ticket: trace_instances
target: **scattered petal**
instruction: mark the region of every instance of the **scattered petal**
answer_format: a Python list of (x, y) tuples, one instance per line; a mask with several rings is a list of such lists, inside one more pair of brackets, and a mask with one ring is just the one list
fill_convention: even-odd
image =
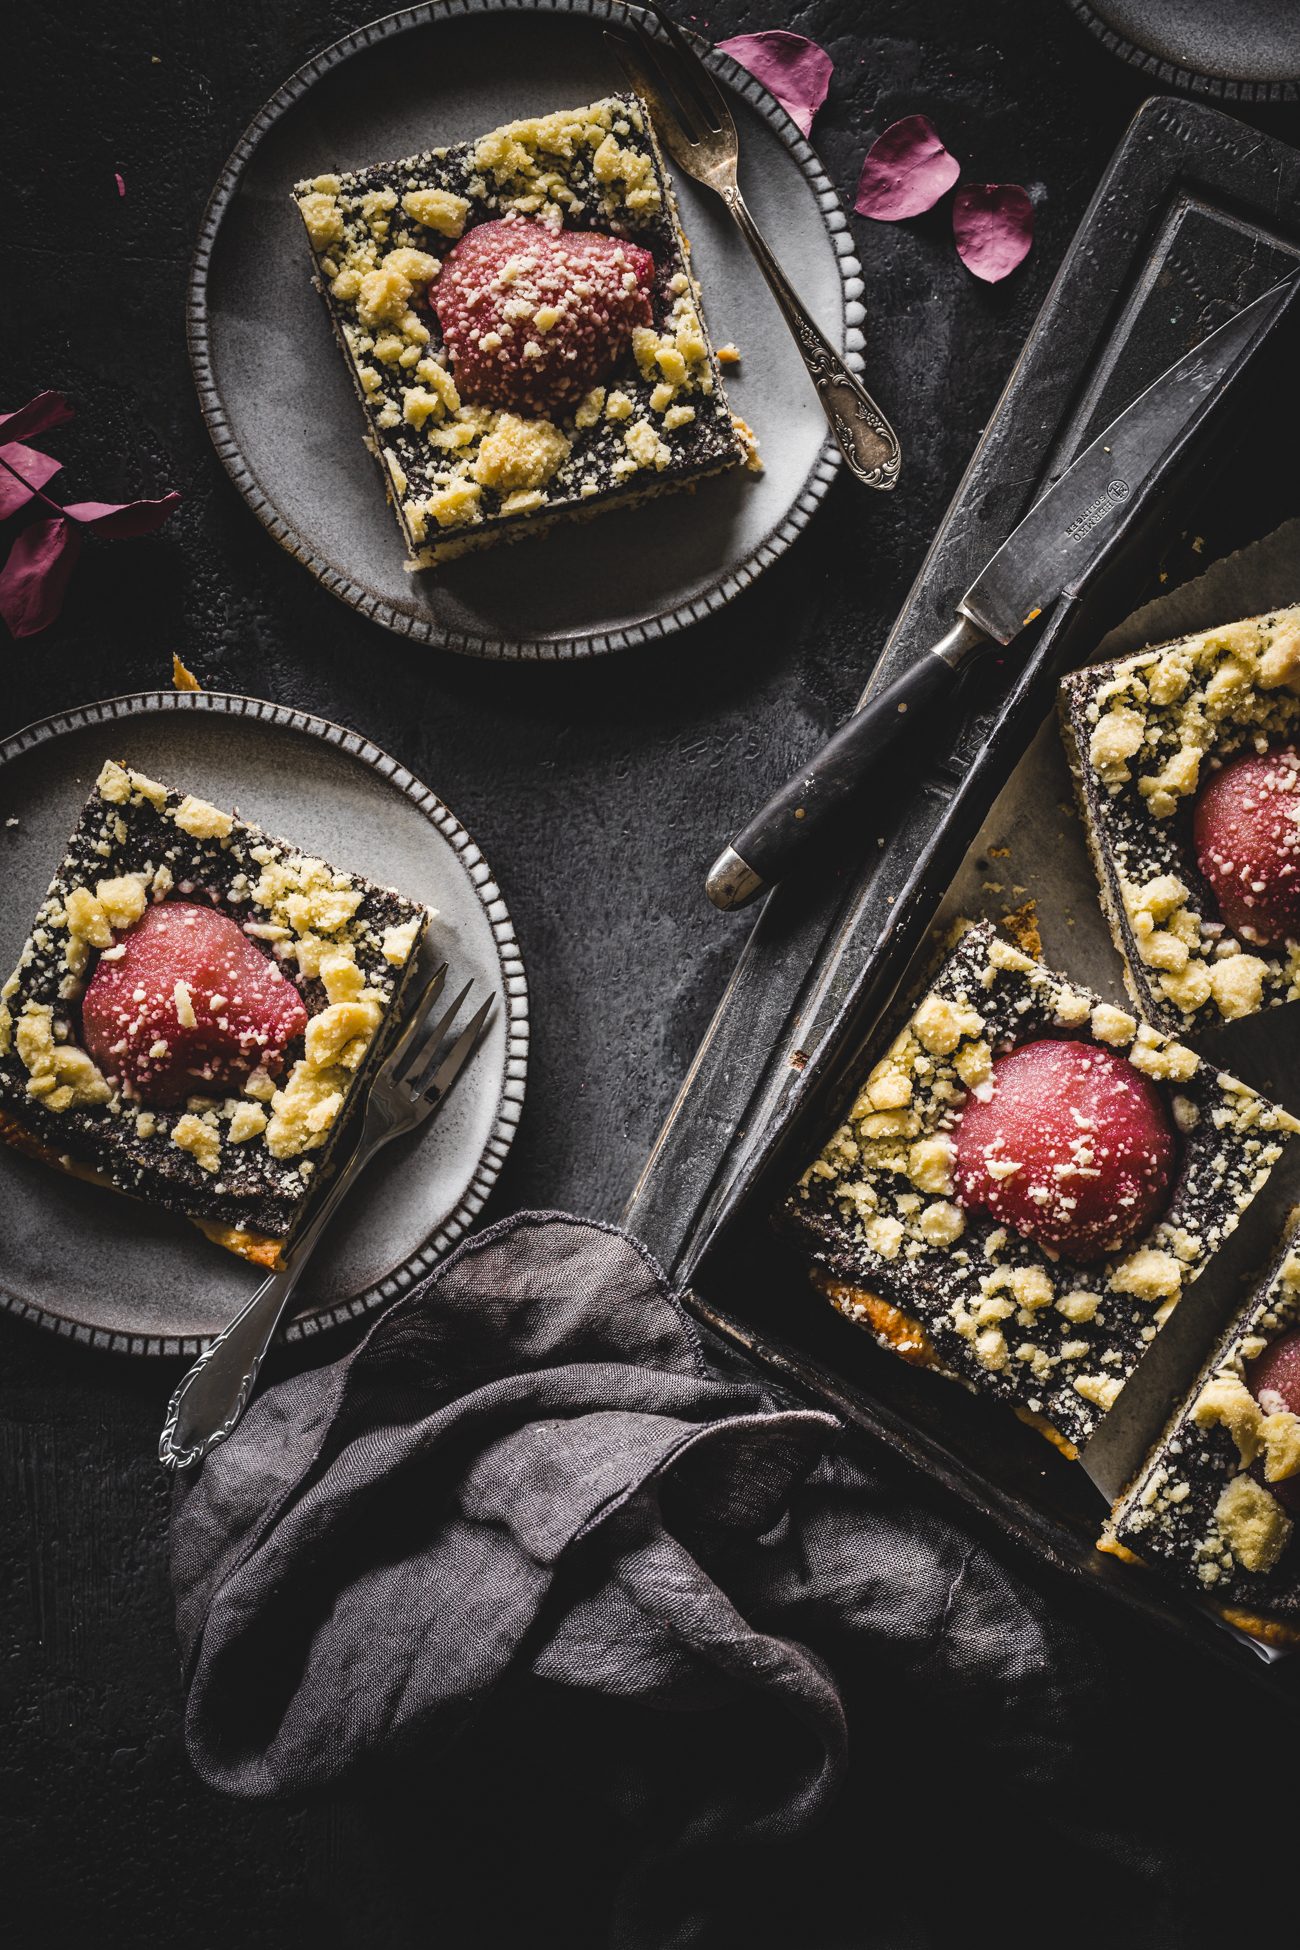
[(48, 627), (60, 614), (67, 586), (87, 531), (112, 539), (144, 535), (159, 528), (181, 499), (175, 491), (157, 499), (118, 504), (88, 501), (59, 508), (42, 493), (62, 463), (24, 443), (27, 436), (43, 433), (73, 418), (73, 411), (63, 394), (52, 390), (41, 393), (13, 413), (0, 414), (0, 521), (20, 511), (40, 495), (52, 510), (21, 529), (0, 572), (0, 615), (15, 638), (31, 636)]
[(82, 545), (81, 531), (57, 515), (33, 521), (18, 533), (0, 575), (0, 614), (14, 638), (32, 637), (56, 621), (62, 607), (67, 585)]
[(117, 191), (120, 198), (124, 198), (126, 194), (126, 186), (124, 177), (121, 172), (115, 172), (115, 179), (117, 187)]
[(1032, 246), (1034, 222), (1033, 206), (1026, 191), (1016, 184), (978, 184), (964, 186), (953, 201), (953, 229), (956, 248), (968, 270), (987, 283), (1001, 281), (1023, 261)]
[(718, 43), (718, 51), (728, 55), (758, 80), (782, 105), (806, 137), (810, 134), (814, 117), (826, 99), (833, 66), (831, 59), (819, 45), (804, 36), (781, 29), (740, 35)]
[(896, 221), (917, 216), (932, 208), (959, 178), (961, 166), (945, 148), (929, 118), (919, 113), (902, 118), (888, 127), (867, 152), (854, 205), (858, 213), (882, 221)]
[(0, 520), (6, 519), (22, 507), (60, 471), (61, 463), (38, 450), (16, 441), (0, 445)]
[(198, 680), (177, 655), (173, 652), (172, 661), (172, 678), (173, 686), (177, 691), (199, 692), (203, 688)]
[(158, 499), (116, 504), (91, 501), (65, 505), (63, 512), (72, 521), (108, 539), (130, 538), (152, 533), (160, 527), (180, 501), (179, 493), (172, 491)]
[(68, 404), (64, 395), (55, 391), (44, 391), (11, 414), (0, 415), (0, 426), (5, 428), (5, 441), (23, 440), (31, 436), (44, 433), (74, 417), (73, 410)]

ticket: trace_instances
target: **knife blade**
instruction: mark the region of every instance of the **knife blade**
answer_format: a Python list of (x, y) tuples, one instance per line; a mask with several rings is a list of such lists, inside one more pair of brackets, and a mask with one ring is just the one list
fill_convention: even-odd
[(768, 802), (720, 854), (705, 880), (709, 899), (722, 911), (743, 907), (774, 884), (860, 794), (876, 762), (955, 684), (958, 671), (972, 653), (991, 644), (1008, 645), (1064, 594), (1076, 591), (1104, 555), (1119, 529), (1121, 512), (1200, 415), (1228, 375), (1244, 363), (1300, 282), (1299, 273), (1263, 294), (1198, 343), (1135, 399), (1042, 494), (959, 600), (954, 626), (897, 679), (872, 695)]

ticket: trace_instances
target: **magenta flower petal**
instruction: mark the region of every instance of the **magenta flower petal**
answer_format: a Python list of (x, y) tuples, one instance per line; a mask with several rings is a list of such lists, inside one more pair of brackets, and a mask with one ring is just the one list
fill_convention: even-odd
[(108, 539), (130, 538), (152, 533), (160, 527), (181, 500), (178, 492), (172, 491), (158, 499), (118, 504), (90, 501), (66, 505), (63, 512), (73, 522)]
[(740, 35), (717, 44), (718, 49), (748, 71), (780, 102), (805, 136), (810, 135), (813, 119), (826, 98), (834, 63), (821, 47), (802, 35), (780, 29)]
[(21, 440), (44, 433), (74, 417), (73, 411), (62, 394), (55, 391), (44, 391), (15, 412), (0, 416), (0, 426), (5, 429), (3, 438), (7, 441)]
[(0, 572), (0, 615), (15, 638), (30, 637), (45, 629), (56, 620), (62, 608), (67, 585), (82, 545), (81, 531), (57, 515), (33, 521), (20, 531)]
[(38, 450), (17, 442), (0, 444), (0, 522), (21, 508), (60, 471), (62, 463)]
[(119, 197), (124, 198), (126, 194), (126, 185), (124, 177), (121, 172), (115, 172), (115, 180)]
[(986, 282), (998, 282), (1015, 269), (1027, 256), (1033, 240), (1034, 214), (1031, 201), (1023, 187), (1013, 184), (978, 184), (964, 186), (953, 201), (953, 229), (956, 248), (968, 270)]
[(958, 178), (961, 166), (945, 148), (928, 116), (914, 113), (890, 125), (870, 148), (864, 162), (855, 203), (856, 212), (880, 221), (896, 221), (917, 216), (932, 208)]

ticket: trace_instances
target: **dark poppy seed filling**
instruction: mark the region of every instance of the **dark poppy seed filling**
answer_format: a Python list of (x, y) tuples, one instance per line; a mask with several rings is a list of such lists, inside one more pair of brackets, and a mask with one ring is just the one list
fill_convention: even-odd
[(1238, 758), (1211, 775), (1202, 788), (1195, 807), (1193, 834), (1198, 863), (1228, 925), (1252, 945), (1273, 947), (1300, 939), (1300, 752), (1292, 743), (1261, 753), (1251, 753)]
[(327, 1169), (356, 1094), (378, 1060), (429, 916), (426, 908), (275, 838), (211, 803), (111, 760), (101, 770), (13, 971), (0, 988), (0, 1138), (66, 1169), (88, 1170), (118, 1189), (188, 1216), (233, 1250), (269, 1264), (300, 1218), (318, 1172)]
[(969, 927), (948, 953), (781, 1210), (780, 1224), (809, 1256), (813, 1281), (834, 1306), (889, 1349), (1016, 1407), (1073, 1449), (1090, 1437), (1191, 1283), (1205, 1271), (1265, 1182), (1297, 1120), (1188, 1048), (1018, 951), (985, 923)]
[(1231, 1324), (1114, 1509), (1100, 1548), (1134, 1552), (1148, 1565), (1219, 1607), (1233, 1623), (1269, 1644), (1300, 1641), (1300, 1309), (1299, 1216), (1296, 1212), (1271, 1264)]
[(557, 230), (534, 220), (514, 216), (478, 225), (449, 250), (431, 294), (461, 398), (544, 418), (573, 407), (609, 373), (630, 344), (633, 328), (651, 326), (655, 265), (650, 250), (605, 233)]
[(557, 521), (629, 505), (741, 465), (760, 471), (754, 437), (728, 406), (666, 168), (646, 105), (632, 94), (510, 122), (477, 138), (343, 174), (329, 170), (296, 184), (293, 195), (311, 244), (317, 281), (366, 415), (368, 443), (379, 461), (413, 567), (429, 568), (467, 550), (537, 534)]
[(995, 1059), (987, 1093), (970, 1097), (953, 1132), (955, 1194), (960, 1205), (979, 1208), (1050, 1250), (1083, 1264), (1130, 1244), (1150, 1227), (1167, 1202), (1176, 1156), (1174, 1133), (1156, 1085), (1117, 1053), (1085, 1043), (1049, 1039), (1025, 1045)]
[(1296, 754), (1300, 743), (1300, 604), (1188, 636), (1070, 674), (1060, 686), (1062, 730), (1107, 922), (1125, 963), (1127, 984), (1142, 1016), (1165, 1029), (1189, 1035), (1300, 998), (1300, 896), (1295, 887)]
[[(1300, 1328), (1296, 1328), (1268, 1345), (1262, 1353), (1245, 1365), (1246, 1385), (1267, 1416), (1286, 1414), (1300, 1418)], [(1300, 1473), (1273, 1483), (1273, 1493), (1292, 1515), (1300, 1515)]]
[(117, 1082), (126, 1096), (151, 1105), (178, 1105), (194, 1094), (233, 1093), (259, 1068), (272, 1078), (282, 1073), (287, 1048), (307, 1029), (308, 1013), (293, 982), (229, 917), (214, 909), (179, 900), (148, 907), (132, 928), (114, 933), (114, 945), (101, 954), (82, 1000), (83, 1043), (104, 1074)]

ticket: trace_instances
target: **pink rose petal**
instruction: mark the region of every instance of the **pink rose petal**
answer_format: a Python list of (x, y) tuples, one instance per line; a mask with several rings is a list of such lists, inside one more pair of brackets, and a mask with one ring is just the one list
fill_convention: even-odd
[(158, 499), (116, 504), (91, 501), (65, 505), (63, 512), (72, 521), (108, 539), (130, 538), (152, 533), (160, 527), (180, 501), (179, 493), (172, 491)]
[(126, 194), (126, 186), (124, 177), (121, 172), (115, 172), (115, 180), (119, 197), (124, 198)]
[(74, 417), (73, 411), (62, 394), (55, 391), (44, 391), (15, 412), (0, 416), (0, 427), (6, 429), (3, 436), (6, 441), (20, 440), (46, 432)]
[(957, 252), (970, 271), (985, 282), (998, 282), (1015, 269), (1027, 256), (1033, 240), (1034, 215), (1031, 200), (1022, 186), (1011, 184), (978, 184), (963, 186), (953, 203), (953, 230)]
[[(148, 534), (162, 525), (181, 499), (172, 491), (160, 498), (120, 504), (94, 501), (72, 504), (61, 510), (47, 500), (51, 511), (19, 530), (0, 573), (0, 615), (15, 638), (33, 635), (48, 627), (60, 613), (69, 579), (88, 531), (110, 540)], [(41, 494), (62, 463), (25, 443), (24, 436), (43, 433), (71, 419), (74, 413), (62, 393), (45, 391), (11, 414), (0, 414), (0, 521), (19, 511)]]
[(945, 148), (929, 118), (919, 113), (902, 118), (888, 127), (867, 152), (854, 205), (858, 213), (882, 221), (896, 221), (917, 216), (932, 208), (958, 178), (961, 166)]
[(719, 51), (728, 55), (758, 80), (782, 105), (806, 137), (810, 134), (814, 117), (826, 98), (834, 64), (824, 50), (806, 37), (784, 30), (772, 30), (740, 35), (717, 44)]
[(60, 613), (69, 579), (82, 545), (81, 531), (57, 515), (31, 522), (18, 535), (0, 572), (0, 614), (15, 639), (35, 635), (53, 623)]
[(38, 450), (17, 442), (0, 445), (0, 521), (6, 519), (22, 507), (60, 471), (61, 463)]

